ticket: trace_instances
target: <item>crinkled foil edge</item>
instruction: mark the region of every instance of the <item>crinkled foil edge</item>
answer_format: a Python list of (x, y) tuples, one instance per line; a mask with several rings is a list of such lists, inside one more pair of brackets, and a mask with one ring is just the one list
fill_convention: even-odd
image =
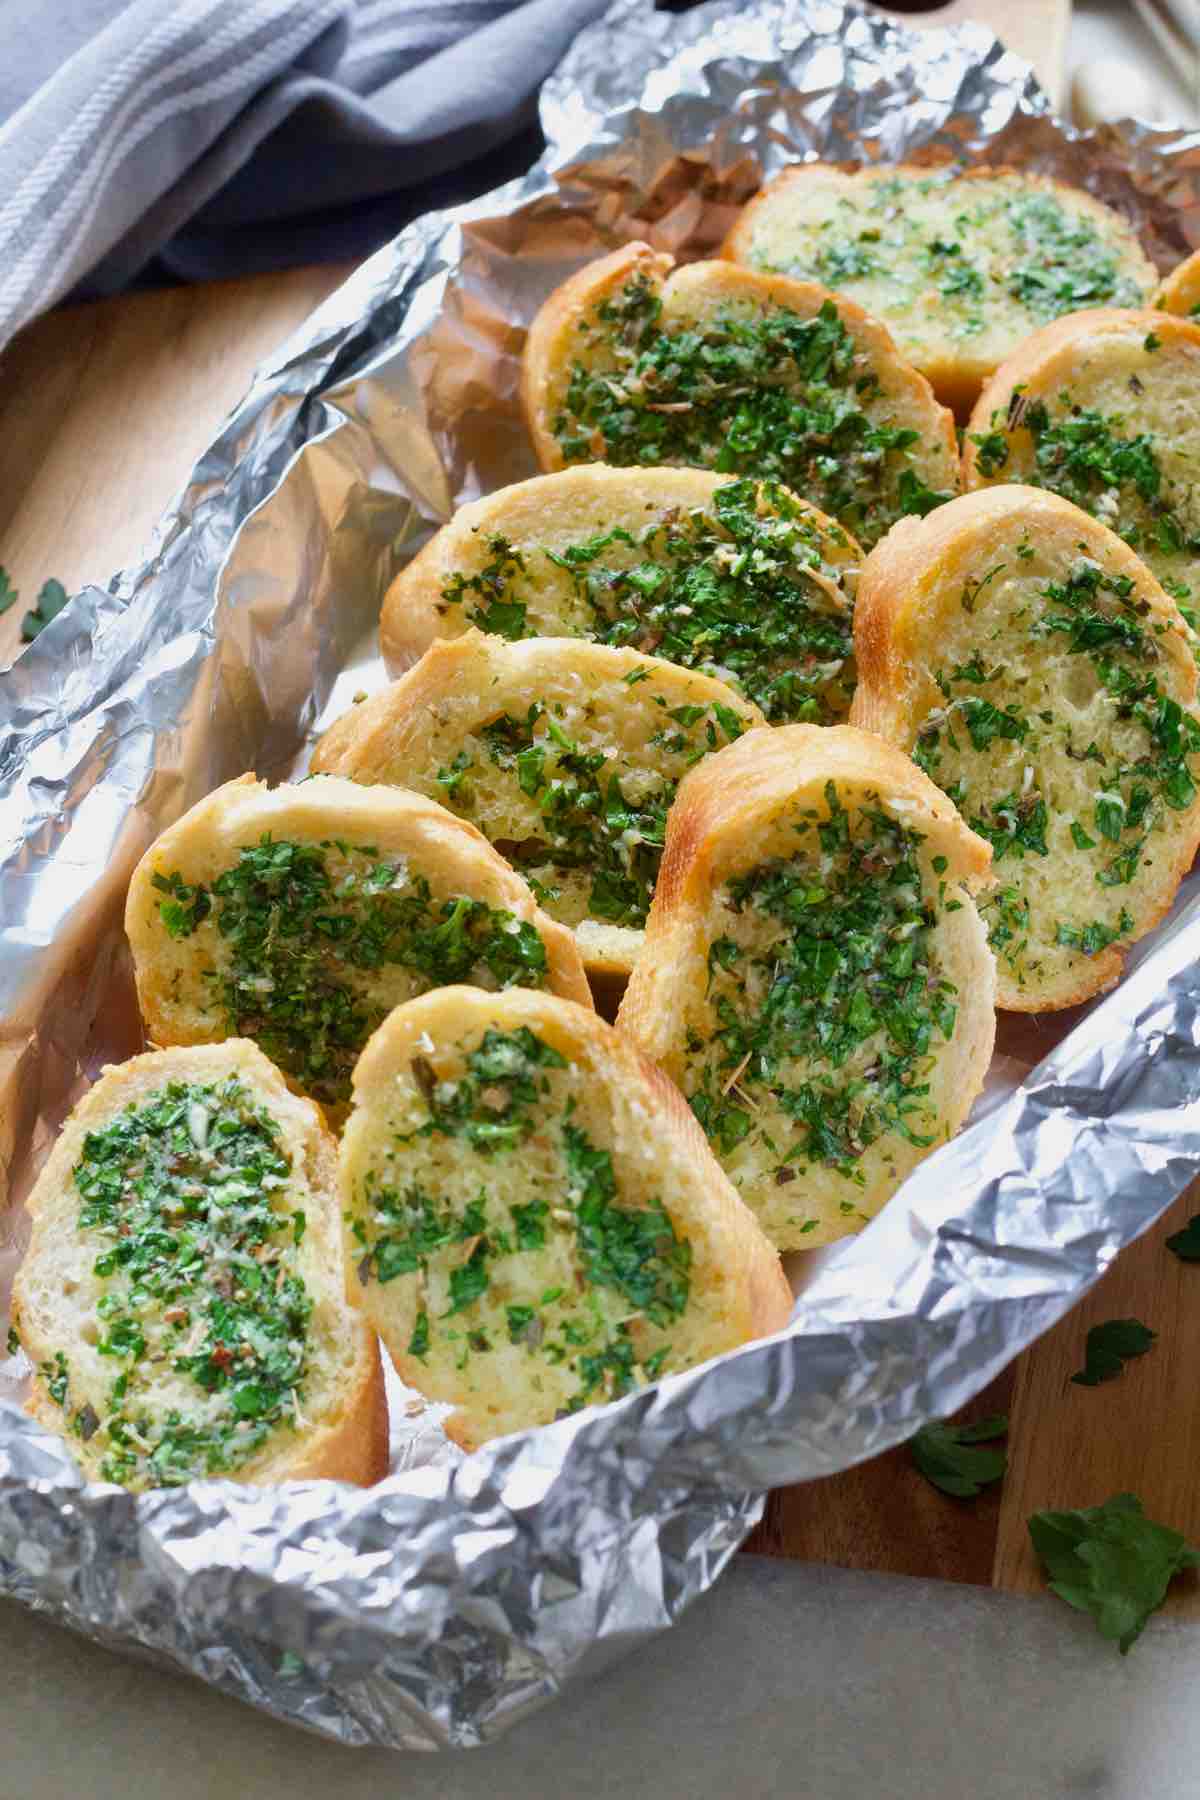
[[(673, 18), (623, 0), (578, 41), (544, 92), (547, 153), (530, 175), (466, 208), (420, 220), (369, 261), (268, 364), (196, 468), (140, 568), (80, 596), (3, 679), (0, 748), (0, 1151), (14, 1202), (70, 1104), (102, 1061), (138, 1047), (119, 918), (128, 870), (157, 830), (230, 774), (286, 769), (327, 701), (401, 558), (487, 476), (467, 424), (483, 406), (470, 371), (430, 410), (427, 364), (444, 311), (468, 338), (525, 322), (497, 270), (522, 261), (519, 222), (540, 215), (563, 234), (542, 287), (634, 228), (686, 255), (709, 248), (723, 216), (761, 175), (798, 156), (1019, 158), (1125, 206), (1163, 266), (1200, 240), (1200, 135), (1132, 124), (1086, 137), (1056, 123), (1026, 68), (979, 27), (912, 33), (835, 0), (750, 0)], [(1143, 952), (1127, 978), (1005, 1102), (924, 1165), (874, 1224), (832, 1256), (798, 1303), (788, 1331), (603, 1409), (500, 1442), (458, 1463), (407, 1467), (367, 1493), (321, 1482), (261, 1490), (214, 1482), (140, 1497), (84, 1483), (64, 1446), (8, 1403), (0, 1407), (0, 1591), (109, 1645), (153, 1654), (287, 1720), (350, 1743), (429, 1748), (480, 1743), (670, 1622), (714, 1580), (760, 1512), (762, 1489), (849, 1468), (960, 1405), (1071, 1305), (1200, 1169), (1197, 902), (1188, 902)]]

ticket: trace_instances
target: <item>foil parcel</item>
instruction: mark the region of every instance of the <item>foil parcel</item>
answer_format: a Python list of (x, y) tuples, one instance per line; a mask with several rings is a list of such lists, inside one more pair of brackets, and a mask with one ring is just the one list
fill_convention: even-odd
[[(10, 1277), (23, 1245), (22, 1199), (64, 1115), (100, 1067), (142, 1047), (119, 916), (131, 867), (155, 834), (216, 784), (249, 768), (277, 778), (299, 768), (315, 727), (384, 679), (367, 635), (391, 576), (459, 503), (536, 471), (516, 402), (523, 332), (549, 290), (585, 261), (636, 234), (684, 258), (710, 253), (761, 178), (796, 160), (1015, 162), (1083, 186), (1126, 212), (1163, 269), (1200, 243), (1200, 134), (1127, 124), (1082, 137), (1056, 122), (1026, 67), (980, 27), (912, 32), (837, 0), (715, 0), (680, 18), (623, 0), (578, 39), (542, 97), (547, 152), (528, 176), (462, 209), (422, 218), (364, 265), (264, 368), (166, 516), (143, 565), (77, 597), (0, 682), (0, 1142), (10, 1204), (0, 1272)], [(262, 1489), (210, 1482), (138, 1496), (83, 1482), (68, 1449), (19, 1410), (22, 1358), (1, 1364), (0, 1591), (110, 1645), (153, 1654), (285, 1719), (348, 1742), (426, 1748), (480, 1743), (671, 1621), (714, 1581), (761, 1511), (763, 1489), (848, 1468), (957, 1408), (1080, 1296), (1200, 1169), (1200, 918), (1193, 881), (1118, 988), (1057, 1044), (1061, 1028), (1033, 1025), (1008, 1045), (976, 1122), (922, 1165), (874, 1224), (809, 1267), (787, 1332), (607, 1406), (461, 1456), (393, 1389), (393, 1473), (365, 1493), (325, 1481)]]

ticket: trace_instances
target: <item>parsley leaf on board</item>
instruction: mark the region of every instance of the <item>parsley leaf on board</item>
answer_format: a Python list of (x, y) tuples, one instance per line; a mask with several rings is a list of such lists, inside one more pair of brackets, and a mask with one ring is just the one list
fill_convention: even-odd
[(1200, 1553), (1190, 1548), (1180, 1534), (1145, 1517), (1140, 1501), (1130, 1493), (1119, 1493), (1098, 1507), (1069, 1511), (1040, 1511), (1028, 1519), (1031, 1540), (1048, 1576), (1051, 1590), (1075, 1609), (1090, 1613), (1103, 1637), (1117, 1641), (1123, 1655), (1128, 1652), (1153, 1612), (1163, 1603), (1171, 1579), (1185, 1569), (1200, 1566)]
[[(44, 627), (50, 623), (66, 606), (70, 597), (62, 583), (54, 577), (45, 582), (39, 592), (35, 606), (25, 613), (21, 626), (21, 637), (24, 642), (32, 642)], [(11, 604), (17, 597), (13, 590)]]
[(1181, 1260), (1187, 1262), (1200, 1262), (1200, 1213), (1192, 1217), (1185, 1228), (1167, 1238), (1165, 1247)]
[(1087, 1333), (1084, 1368), (1071, 1376), (1071, 1383), (1091, 1387), (1113, 1379), (1121, 1374), (1125, 1361), (1145, 1354), (1153, 1345), (1157, 1334), (1137, 1319), (1112, 1319), (1093, 1328)]
[(974, 1447), (1005, 1436), (1008, 1428), (1008, 1415), (990, 1415), (978, 1421), (957, 1425), (942, 1421), (934, 1421), (923, 1427), (910, 1442), (910, 1451), (915, 1465), (924, 1477), (943, 1492), (958, 1498), (970, 1498), (980, 1494), (982, 1487), (1001, 1479), (1007, 1466), (1006, 1449)]
[(0, 615), (10, 610), (19, 597), (18, 591), (15, 587), (6, 569), (0, 564)]

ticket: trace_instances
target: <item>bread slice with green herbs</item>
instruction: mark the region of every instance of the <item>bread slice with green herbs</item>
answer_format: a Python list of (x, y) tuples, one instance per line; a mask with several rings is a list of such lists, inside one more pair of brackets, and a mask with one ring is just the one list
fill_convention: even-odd
[(14, 1283), (12, 1322), (35, 1371), (28, 1409), (40, 1423), (63, 1436), (87, 1477), (140, 1490), (218, 1476), (254, 1484), (328, 1477), (367, 1485), (387, 1473), (387, 1414), (378, 1346), (361, 1318), (346, 1302), (335, 1146), (314, 1105), (290, 1092), (278, 1072), (252, 1043), (232, 1039), (221, 1045), (153, 1052), (105, 1070), (69, 1117), (28, 1201), (33, 1236)]
[(895, 748), (853, 728), (794, 726), (751, 732), (687, 776), (669, 820), (666, 849), (644, 948), (619, 1009), (618, 1026), (682, 1089), (730, 1179), (779, 1249), (815, 1247), (857, 1230), (877, 1213), (920, 1159), (959, 1129), (986, 1075), (994, 1037), (994, 963), (973, 896), (988, 879), (991, 853), (920, 770)]
[(1095, 310), (1059, 320), (1023, 343), (987, 385), (971, 418), (964, 445), (964, 482), (968, 490), (994, 483), (1015, 482), (1047, 487), (1097, 517), (1133, 547), (1170, 594), (1190, 613), (1200, 607), (1200, 324), (1152, 311)]
[(1163, 279), (1155, 296), (1155, 306), (1171, 314), (1192, 318), (1200, 317), (1200, 250), (1196, 250)]
[(572, 636), (619, 648), (633, 647), (722, 679), (755, 702), (772, 722), (830, 723), (846, 717), (853, 691), (852, 586), (863, 552), (845, 529), (774, 482), (729, 479), (709, 471), (678, 468), (615, 469), (589, 464), (526, 481), (466, 506), (396, 578), (385, 599), (381, 623), (382, 653), (394, 674), (407, 669), (438, 637), (451, 638), (475, 626), (508, 639)]
[(394, 1005), (432, 987), (469, 979), (483, 987), (543, 986), (586, 1004), (590, 995), (573, 936), (538, 909), (528, 888), (475, 828), (423, 796), (325, 777), (271, 790), (248, 774), (208, 795), (158, 838), (133, 872), (124, 919), (134, 958), (138, 997), (149, 1036), (158, 1045), (200, 1044), (239, 1035), (254, 1039), (298, 1088), (320, 1102), (335, 1120), (348, 1101), (353, 1065), (367, 1038)]
[(784, 1327), (792, 1302), (777, 1256), (726, 1181), (680, 1096), (629, 1042), (594, 1014), (556, 997), (515, 990), (493, 996), (472, 988), (447, 988), (399, 1007), (371, 1038), (354, 1072), (354, 1106), (340, 1149), (340, 1176), (350, 1294), (382, 1336), (405, 1382), (455, 1409), (445, 1429), (464, 1448), (611, 1399)]
[(583, 268), (549, 297), (531, 326), (524, 356), (522, 398), (538, 458), (545, 471), (584, 461), (626, 466), (685, 465), (782, 483), (871, 545), (902, 515), (925, 512), (958, 489), (954, 419), (935, 399), (927, 381), (902, 360), (887, 330), (854, 302), (820, 287), (711, 260), (678, 267), (643, 243), (633, 243)]
[(1000, 485), (963, 497), (925, 521), (907, 523), (867, 558), (855, 627), (860, 679), (851, 720), (909, 752), (993, 848), (996, 885), (981, 904), (998, 962), (1000, 1006), (1031, 1013), (1075, 1004), (1116, 982), (1126, 949), (1164, 915), (1200, 841), (1200, 726), (1195, 713), (1197, 674), (1179, 609), (1127, 544), (1083, 511), (1044, 489)]
[(437, 642), (400, 682), (354, 708), (332, 727), (314, 752), (313, 769), (367, 783), (390, 783), (435, 796), (478, 829), (526, 877), (546, 914), (574, 930), (584, 962), (593, 971), (624, 975), (636, 959), (660, 861), (666, 818), (679, 781), (691, 766), (763, 720), (760, 712), (721, 682), (652, 657), (568, 638), (532, 639), (510, 643), (471, 629), (458, 639)]
[(1131, 226), (1116, 212), (1080, 189), (1009, 167), (932, 169), (915, 165), (874, 166), (850, 172), (819, 161), (783, 171), (744, 209), (726, 241), (723, 253), (752, 268), (816, 282), (850, 296), (887, 326), (903, 356), (929, 379), (940, 399), (963, 414), (970, 408), (983, 383), (1029, 333), (1061, 314), (1087, 307), (1146, 305), (1158, 279)]

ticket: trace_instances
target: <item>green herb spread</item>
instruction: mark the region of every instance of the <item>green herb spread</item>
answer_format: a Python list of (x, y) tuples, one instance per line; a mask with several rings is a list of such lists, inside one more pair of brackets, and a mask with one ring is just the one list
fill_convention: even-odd
[[(489, 561), (470, 577), (460, 571), (443, 587), (440, 611), (461, 607), (468, 622), (511, 639), (543, 634), (537, 619), (536, 592), (548, 563), (569, 578), (578, 633), (604, 645), (635, 648), (724, 679), (757, 704), (772, 722), (832, 723), (846, 716), (854, 685), (851, 607), (836, 589), (837, 570), (823, 565), (821, 536), (809, 512), (777, 483), (744, 480), (716, 489), (710, 510), (674, 508), (654, 518), (636, 533), (619, 527), (559, 549), (517, 549), (501, 534), (488, 539)], [(843, 548), (847, 540), (835, 526), (826, 541)]]
[[(94, 1451), (102, 1446), (101, 1478), (133, 1487), (167, 1486), (236, 1470), (281, 1429), (292, 1429), (302, 1402), (312, 1305), (292, 1255), (307, 1229), (303, 1210), (285, 1210), (292, 1168), (276, 1122), (235, 1076), (211, 1084), (175, 1082), (86, 1137), (72, 1176), (80, 1198), (77, 1230), (96, 1249), (93, 1271), (102, 1286), (96, 1309), (98, 1355), (111, 1363), (112, 1379), (103, 1408), (78, 1398), (62, 1352), (41, 1371), (51, 1398), (66, 1414), (71, 1431)], [(164, 1385), (192, 1396), (188, 1405), (169, 1405), (161, 1396)]]
[[(912, 751), (914, 759), (954, 801), (972, 829), (991, 842), (999, 885), (981, 901), (994, 950), (1019, 982), (1024, 978), (1030, 953), (1030, 914), (1023, 869), (1027, 862), (1054, 854), (1087, 860), (1095, 881), (1095, 910), (1059, 918), (1035, 935), (1085, 957), (1124, 939), (1135, 923), (1119, 891), (1134, 882), (1143, 859), (1172, 813), (1189, 808), (1197, 795), (1193, 759), (1200, 751), (1200, 725), (1160, 684), (1162, 625), (1127, 577), (1112, 575), (1082, 555), (1062, 582), (1047, 582), (1025, 621), (1029, 636), (1052, 650), (1048, 671), (1013, 679), (1006, 664), (977, 653), (969, 663), (940, 668), (935, 676), (945, 703), (927, 713)], [(998, 633), (1011, 602), (999, 582), (1006, 565), (998, 564), (963, 589), (963, 609), (977, 614), (974, 633), (987, 638), (986, 608), (993, 603)], [(1077, 817), (1067, 816), (1047, 785), (1048, 756), (1064, 754), (1086, 778), (1091, 796)], [(1057, 695), (1067, 687), (1080, 708), (1101, 697), (1107, 729), (1082, 741)]]
[(903, 352), (921, 359), (931, 333), (960, 342), (967, 351), (993, 328), (998, 309), (1022, 308), (1030, 330), (1058, 316), (1087, 307), (1144, 305), (1146, 289), (1121, 270), (1122, 241), (1118, 231), (1083, 210), (1071, 212), (1054, 193), (1032, 191), (1015, 175), (968, 179), (951, 169), (916, 178), (897, 175), (855, 184), (828, 200), (826, 214), (788, 218), (786, 208), (766, 216), (749, 252), (753, 266), (843, 289), (895, 330)]
[(710, 943), (707, 993), (715, 1026), (708, 1037), (691, 1034), (691, 1105), (718, 1153), (729, 1159), (742, 1143), (769, 1157), (777, 1184), (785, 1185), (818, 1164), (862, 1185), (861, 1159), (868, 1148), (890, 1133), (923, 1148), (935, 1140), (927, 1077), (931, 1052), (952, 1038), (956, 1017), (955, 990), (940, 969), (932, 936), (939, 908), (954, 908), (941, 881), (935, 901), (925, 893), (918, 858), (919, 837), (882, 812), (860, 804), (849, 812), (831, 781), (825, 788), (828, 817), (807, 812), (794, 826), (800, 844), (793, 856), (764, 863), (729, 882), (717, 898), (726, 931)]
[(567, 462), (603, 459), (611, 464), (686, 464), (781, 481), (841, 521), (869, 546), (902, 514), (926, 512), (952, 496), (929, 488), (921, 477), (919, 433), (891, 422), (890, 401), (830, 300), (810, 319), (781, 307), (753, 314), (727, 306), (691, 330), (663, 327), (659, 295), (645, 275), (636, 275), (614, 298), (604, 301), (579, 328), (586, 360), (573, 363), (564, 405), (552, 428)]
[[(1191, 489), (1172, 482), (1164, 471), (1159, 447), (1151, 434), (1133, 429), (1134, 419), (1125, 413), (1108, 415), (1073, 402), (1070, 395), (1063, 392), (1052, 405), (1027, 399), (1018, 388), (1006, 412), (993, 414), (990, 432), (974, 435), (980, 472), (989, 479), (1003, 474), (1054, 491), (1104, 522), (1144, 558), (1177, 601), (1190, 600), (1194, 565), (1200, 553), (1200, 512)], [(1025, 430), (1032, 441), (1033, 467), (1010, 465), (1011, 433)], [(1142, 388), (1135, 375), (1130, 407), (1135, 408)]]
[(364, 1042), (390, 1009), (379, 1000), (377, 972), (389, 966), (406, 970), (413, 983), (406, 998), (442, 985), (466, 981), (491, 988), (542, 985), (548, 968), (545, 948), (534, 926), (470, 897), (434, 901), (427, 880), (409, 869), (404, 858), (383, 858), (376, 847), (329, 839), (317, 845), (275, 840), (266, 835), (208, 887), (187, 885), (178, 871), (154, 876), (162, 922), (172, 937), (187, 937), (205, 924), (216, 927), (223, 955), (210, 974), (213, 1003), (229, 1033), (254, 1038), (272, 1060), (324, 1104), (339, 1104), (349, 1099), (351, 1071)]
[[(425, 1122), (398, 1140), (398, 1168), (403, 1174), (405, 1146), (419, 1140), (456, 1139), (481, 1158), (479, 1191), (463, 1207), (414, 1180), (394, 1186), (368, 1176), (351, 1227), (362, 1251), (357, 1272), (363, 1284), (417, 1275), (425, 1297), (433, 1266), (447, 1267), (444, 1306), (422, 1299), (407, 1354), (424, 1361), (433, 1351), (449, 1347), (459, 1369), (504, 1345), (519, 1346), (531, 1360), (565, 1366), (577, 1382), (565, 1411), (621, 1395), (662, 1372), (670, 1356), (670, 1345), (644, 1350), (644, 1324), (667, 1330), (688, 1308), (692, 1254), (660, 1202), (637, 1208), (622, 1205), (611, 1153), (595, 1145), (554, 1078), (569, 1067), (566, 1058), (524, 1026), (512, 1032), (486, 1030), (457, 1080), (440, 1079), (424, 1056), (414, 1057), (411, 1070), (428, 1112)], [(521, 1155), (535, 1131), (555, 1147), (551, 1160), (526, 1158), (522, 1201), (507, 1203), (489, 1192), (488, 1170)], [(570, 1244), (572, 1278), (545, 1287), (529, 1266), (556, 1236)], [(494, 1324), (503, 1304), (503, 1330)]]
[[(482, 728), (469, 749), (465, 747), (437, 775), (445, 805), (467, 818), (475, 813), (478, 781), (499, 771), (516, 784), (532, 817), (531, 830), (519, 840), (496, 839), (496, 847), (526, 876), (539, 900), (557, 916), (574, 925), (584, 916), (636, 929), (645, 923), (661, 859), (667, 815), (684, 769), (740, 735), (744, 725), (736, 712), (721, 703), (670, 706), (662, 695), (635, 683), (629, 704), (653, 707), (660, 716), (644, 763), (621, 770), (621, 753), (611, 748), (584, 751), (542, 704), (534, 702), (523, 719), (506, 713)], [(564, 900), (563, 885), (575, 874), (583, 878), (574, 906)]]

